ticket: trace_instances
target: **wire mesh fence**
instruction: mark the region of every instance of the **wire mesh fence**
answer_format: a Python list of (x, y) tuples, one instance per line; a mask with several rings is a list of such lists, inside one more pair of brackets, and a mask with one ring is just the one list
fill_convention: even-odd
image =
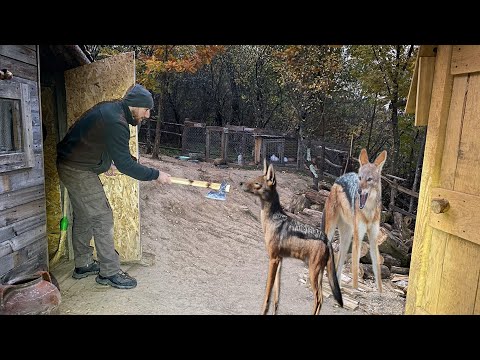
[(207, 133), (205, 125), (200, 123), (194, 123), (185, 121), (182, 138), (182, 154), (194, 153), (203, 155), (204, 156), (206, 152), (206, 135)]
[[(298, 143), (297, 138), (280, 135), (274, 135), (270, 132), (268, 133), (263, 129), (246, 128), (242, 126), (235, 126), (227, 125), (223, 127), (217, 126), (206, 126), (206, 124), (187, 120), (182, 124), (166, 123), (162, 124), (161, 133), (161, 147), (178, 148), (184, 156), (194, 154), (199, 157), (205, 157), (206, 161), (221, 158), (227, 162), (242, 165), (262, 164), (264, 158), (281, 166), (297, 166), (297, 159)], [(151, 126), (143, 126), (139, 131), (139, 144), (154, 143), (156, 121), (152, 121)]]

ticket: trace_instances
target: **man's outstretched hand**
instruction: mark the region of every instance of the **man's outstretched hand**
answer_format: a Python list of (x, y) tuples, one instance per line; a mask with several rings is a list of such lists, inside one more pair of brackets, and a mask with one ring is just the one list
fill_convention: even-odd
[(171, 175), (167, 173), (160, 171), (160, 174), (157, 180), (159, 182), (162, 184), (171, 184), (171, 178), (170, 180)]

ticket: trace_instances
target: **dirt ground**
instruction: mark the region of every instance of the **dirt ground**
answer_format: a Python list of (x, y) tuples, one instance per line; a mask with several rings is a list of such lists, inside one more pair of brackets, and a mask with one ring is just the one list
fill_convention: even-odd
[[(179, 185), (161, 185), (154, 181), (140, 183), (141, 238), (144, 256), (141, 263), (122, 264), (122, 268), (137, 279), (138, 287), (128, 290), (122, 290), (96, 284), (94, 276), (79, 280), (72, 279), (73, 262), (68, 260), (51, 271), (59, 282), (62, 296), (60, 314), (102, 314), (217, 315), (254, 315), (260, 313), (266, 280), (268, 264), (259, 218), (260, 210), (259, 199), (241, 190), (239, 183), (260, 174), (261, 169), (248, 170), (232, 167), (224, 169), (215, 167), (212, 163), (183, 161), (163, 155), (161, 160), (154, 160), (142, 155), (141, 163), (166, 171), (173, 176), (216, 182), (227, 181), (231, 188), (225, 201), (205, 198), (208, 189)], [(372, 281), (364, 280), (359, 290), (353, 290), (345, 283), (344, 290), (358, 306), (350, 308), (340, 308), (331, 295), (325, 299), (320, 314), (366, 315), (371, 314), (399, 315), (404, 313), (405, 298), (395, 291), (390, 280), (384, 279), (384, 293), (377, 293)], [(302, 261), (286, 258), (283, 263), (281, 278), (281, 292), (278, 314), (310, 315), (313, 305), (313, 296), (309, 286), (307, 268)], [(305, 190), (312, 182), (309, 177), (277, 169), (277, 186), (282, 204), (286, 204), (297, 191)], [(328, 281), (324, 281), (324, 287), (329, 290)], [(343, 276), (349, 280), (346, 268)]]

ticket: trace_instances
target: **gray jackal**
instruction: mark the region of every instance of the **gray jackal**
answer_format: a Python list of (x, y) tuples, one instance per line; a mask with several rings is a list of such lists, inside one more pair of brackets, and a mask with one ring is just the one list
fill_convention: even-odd
[(358, 288), (358, 276), (360, 253), (360, 244), (367, 232), (373, 269), (378, 291), (382, 292), (382, 287), (377, 240), (377, 236), (379, 231), (381, 210), (382, 205), (381, 198), (382, 194), (381, 187), (381, 173), (387, 154), (385, 150), (380, 153), (373, 163), (370, 164), (366, 149), (362, 149), (359, 156), (360, 167), (357, 173), (348, 173), (338, 178), (335, 182), (326, 201), (324, 212), (325, 232), (331, 242), (336, 228), (338, 227), (340, 238), (340, 245), (337, 272), (338, 278), (340, 282), (343, 267), (349, 247), (352, 243), (352, 263), (353, 287)]

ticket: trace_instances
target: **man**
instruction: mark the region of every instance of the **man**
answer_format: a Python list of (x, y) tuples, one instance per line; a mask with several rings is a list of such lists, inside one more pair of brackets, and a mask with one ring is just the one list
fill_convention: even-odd
[[(156, 180), (163, 184), (171, 184), (170, 174), (137, 163), (129, 152), (130, 125), (137, 126), (144, 118), (148, 118), (153, 107), (153, 98), (149, 91), (140, 85), (136, 84), (128, 90), (123, 99), (99, 103), (83, 114), (68, 131), (64, 138), (57, 146), (57, 168), (60, 179), (68, 191), (73, 210), (72, 242), (75, 261), (75, 267), (72, 277), (78, 280), (97, 273), (96, 282), (101, 284), (123, 289), (134, 288), (137, 284), (136, 280), (120, 269), (119, 256), (114, 247), (113, 232), (114, 228), (113, 213), (98, 175), (109, 170), (113, 163), (120, 172), (133, 178), (144, 181)], [(93, 260), (93, 248), (89, 243), (93, 235), (98, 261)]]

